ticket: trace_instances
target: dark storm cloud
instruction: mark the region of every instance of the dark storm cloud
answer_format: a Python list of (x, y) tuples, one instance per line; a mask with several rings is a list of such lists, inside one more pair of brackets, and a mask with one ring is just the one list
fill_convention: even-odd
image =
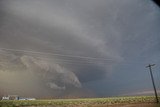
[[(1, 59), (2, 65), (1, 73), (9, 77), (11, 71), (27, 72), (34, 84), (36, 84), (44, 90), (50, 90), (49, 93), (55, 93), (51, 90), (57, 90), (65, 95), (65, 92), (74, 88), (75, 90), (87, 88), (96, 92), (94, 93), (107, 95), (107, 93), (114, 94), (123, 93), (132, 86), (127, 84), (127, 80), (135, 85), (135, 79), (126, 80), (133, 75), (132, 71), (136, 70), (151, 60), (153, 62), (160, 62), (157, 58), (159, 51), (159, 30), (160, 24), (159, 20), (160, 16), (159, 8), (151, 1), (134, 0), (65, 0), (1, 0), (0, 15), (0, 37)], [(114, 90), (109, 88), (110, 87), (114, 88), (115, 92), (117, 87), (126, 83), (124, 91), (120, 90), (116, 93), (112, 92)], [(130, 66), (132, 64), (136, 65), (136, 69)], [(149, 55), (153, 55), (151, 59), (147, 59)], [(3, 78), (3, 84), (8, 81)], [(33, 85), (31, 89), (38, 89)], [(15, 78), (17, 73), (11, 78)], [(106, 83), (111, 86), (106, 87)], [(141, 61), (140, 65), (136, 63)], [(101, 89), (100, 89), (96, 86), (101, 86)], [(128, 63), (127, 67), (123, 66)], [(19, 82), (15, 80), (15, 84)], [(140, 80), (142, 84), (145, 82)], [(103, 91), (108, 89), (108, 92)], [(138, 75), (136, 79), (140, 78)], [(8, 54), (8, 57), (4, 56)], [(144, 75), (141, 72), (140, 75)], [(119, 78), (125, 78), (124, 80)], [(113, 85), (109, 84), (113, 82)]]

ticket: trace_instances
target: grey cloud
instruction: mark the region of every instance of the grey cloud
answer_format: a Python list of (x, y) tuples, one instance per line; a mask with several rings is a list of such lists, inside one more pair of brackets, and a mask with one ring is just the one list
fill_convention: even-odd
[[(105, 36), (104, 34), (99, 32), (97, 35), (97, 32), (99, 31), (94, 32), (94, 28), (93, 30), (91, 29), (90, 31), (90, 26), (86, 25), (84, 20), (79, 20), (74, 16), (75, 12), (72, 14), (65, 14), (69, 12), (63, 10), (59, 11), (60, 9), (56, 7), (51, 6), (42, 1), (36, 2), (38, 1), (31, 2), (27, 2), (29, 5), (28, 4), (27, 6), (25, 1), (13, 1), (9, 4), (12, 4), (6, 6), (7, 10), (8, 10), (13, 14), (26, 20), (33, 21), (33, 23), (42, 25), (47, 28), (58, 29), (65, 33), (59, 33), (59, 36), (62, 36), (64, 40), (65, 39), (69, 38), (79, 43), (79, 39), (81, 41), (80, 44), (82, 44), (81, 42), (93, 50), (96, 48), (97, 52), (102, 56), (105, 56), (113, 58), (120, 58), (120, 56), (118, 55), (113, 55), (117, 52), (114, 52), (114, 50), (106, 45), (105, 46), (106, 43), (101, 36)], [(92, 20), (96, 19), (94, 17), (90, 19)], [(65, 41), (69, 46), (68, 41)], [(83, 14), (86, 14), (84, 10)], [(102, 14), (106, 14), (103, 12), (102, 10)], [(92, 6), (94, 10), (94, 5)], [(43, 6), (47, 8), (42, 8)], [(97, 21), (100, 23), (101, 23), (101, 21)], [(96, 24), (93, 25), (93, 26), (94, 27)], [(70, 46), (73, 48), (76, 48), (74, 47)], [(81, 4), (82, 6), (84, 5), (82, 4)], [(97, 15), (96, 15), (96, 16), (100, 17)], [(71, 43), (74, 44), (74, 43), (75, 42)], [(101, 27), (103, 26), (98, 26)], [(61, 35), (66, 35), (64, 36)], [(57, 37), (60, 38), (62, 37)], [(89, 29), (89, 33), (88, 31)]]
[[(87, 88), (96, 92), (94, 93), (99, 93), (104, 92), (105, 94), (110, 93), (112, 89), (107, 88), (108, 85), (113, 86), (114, 90), (116, 90), (117, 82), (113, 85), (109, 82), (112, 78), (115, 81), (122, 80), (118, 78), (126, 78), (121, 82), (125, 84), (128, 80), (127, 76), (131, 76), (132, 72), (138, 72), (138, 68), (141, 69), (141, 67), (149, 61), (159, 63), (157, 56), (159, 53), (159, 29), (160, 24), (159, 22), (160, 14), (159, 9), (152, 1), (132, 0), (64, 0), (0, 0), (0, 15), (3, 17), (0, 17), (0, 48), (14, 49), (12, 50), (1, 51), (5, 49), (0, 50), (1, 56), (0, 58), (2, 63), (1, 65), (2, 71), (7, 71), (11, 69), (14, 71), (27, 72), (31, 75), (33, 75), (38, 79), (35, 83), (40, 79), (39, 88), (44, 86), (43, 90), (49, 90), (45, 87), (66, 92), (66, 91), (79, 88), (81, 90)], [(27, 50), (31, 52), (19, 51), (15, 50)], [(101, 84), (102, 88), (100, 89), (96, 87)], [(136, 68), (131, 67), (132, 63)], [(149, 60), (149, 56), (153, 56)], [(130, 81), (135, 80), (131, 78)], [(138, 64), (142, 61), (141, 65)], [(5, 56), (6, 52), (8, 56)], [(123, 74), (125, 69), (125, 75)], [(117, 80), (114, 76), (117, 76)], [(139, 78), (141, 77), (137, 76), (135, 77)], [(139, 82), (143, 84), (143, 81)], [(132, 87), (129, 84), (128, 87)], [(105, 91), (108, 89), (109, 92)], [(38, 52), (40, 53), (33, 53)], [(69, 57), (74, 56), (76, 57)]]
[(54, 83), (47, 83), (48, 86), (53, 89), (61, 90), (65, 90), (65, 86), (61, 87), (58, 86)]
[[(69, 71), (66, 69), (57, 64), (53, 64), (55, 63), (53, 61), (51, 65), (50, 63), (44, 61), (38, 60), (32, 57), (24, 56), (22, 56), (21, 59), (23, 63), (24, 64), (26, 65), (29, 70), (29, 71), (34, 72), (35, 72), (39, 73), (40, 77), (42, 77), (45, 81), (45, 79), (49, 79), (49, 81), (58, 81), (63, 82), (61, 83), (65, 85), (69, 84), (72, 85), (76, 87), (81, 87), (81, 84), (76, 76), (73, 72)], [(49, 83), (52, 88), (53, 88), (53, 84), (55, 87), (56, 85), (55, 83), (51, 84)], [(56, 80), (54, 79), (57, 78)], [(41, 76), (42, 75), (44, 76)]]
[[(45, 96), (51, 93), (56, 96), (56, 93), (58, 92), (53, 92), (56, 91), (66, 91), (64, 90), (68, 87), (74, 87), (81, 88), (82, 86), (77, 76), (72, 72), (62, 67), (58, 64), (55, 64), (53, 61), (52, 63), (44, 61), (39, 58), (29, 56), (25, 55), (17, 55), (14, 53), (12, 53), (1, 50), (1, 57), (0, 55), (1, 62), (0, 64), (1, 68), (0, 72), (1, 76), (1, 86), (3, 90), (4, 88), (6, 92), (12, 93), (16, 93), (24, 95), (32, 95), (34, 93), (33, 95), (35, 96)], [(54, 91), (50, 91), (46, 93), (45, 94), (45, 90), (49, 90), (50, 89), (54, 90)], [(39, 90), (44, 91), (44, 94), (41, 94)], [(13, 87), (13, 91), (9, 89)], [(18, 89), (15, 88), (17, 87)], [(35, 92), (34, 91), (38, 90)]]

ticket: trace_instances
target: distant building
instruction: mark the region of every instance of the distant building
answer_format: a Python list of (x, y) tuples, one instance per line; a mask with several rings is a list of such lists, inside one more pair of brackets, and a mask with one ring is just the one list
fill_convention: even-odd
[(2, 97), (2, 100), (18, 100), (19, 98), (19, 96), (17, 95), (10, 95)]
[(17, 95), (10, 95), (2, 97), (2, 100), (37, 100), (34, 98), (28, 98), (20, 97)]
[(37, 100), (34, 98), (19, 98), (19, 100)]
[(27, 100), (37, 100), (34, 98), (27, 98)]
[(2, 97), (2, 100), (9, 100), (9, 97)]

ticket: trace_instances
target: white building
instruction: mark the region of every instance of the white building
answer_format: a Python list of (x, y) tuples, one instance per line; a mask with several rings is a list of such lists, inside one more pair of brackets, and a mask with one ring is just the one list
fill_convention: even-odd
[(2, 97), (2, 100), (37, 100), (34, 98), (30, 98), (20, 97), (17, 95), (10, 95)]
[(2, 97), (2, 100), (9, 100), (9, 97)]

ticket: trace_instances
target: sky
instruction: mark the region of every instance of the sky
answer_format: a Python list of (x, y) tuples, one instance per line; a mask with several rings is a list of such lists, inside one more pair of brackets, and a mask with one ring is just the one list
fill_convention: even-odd
[(39, 98), (43, 98), (56, 97), (60, 98), (89, 97), (97, 97), (120, 96), (126, 95), (153, 94), (153, 89), (148, 68), (145, 67), (149, 64), (157, 64), (153, 68), (153, 72), (157, 89), (160, 90), (160, 34), (159, 30), (160, 26), (160, 9), (152, 0), (1, 0), (0, 3), (0, 91), (1, 95), (14, 94), (22, 96), (31, 96)]

